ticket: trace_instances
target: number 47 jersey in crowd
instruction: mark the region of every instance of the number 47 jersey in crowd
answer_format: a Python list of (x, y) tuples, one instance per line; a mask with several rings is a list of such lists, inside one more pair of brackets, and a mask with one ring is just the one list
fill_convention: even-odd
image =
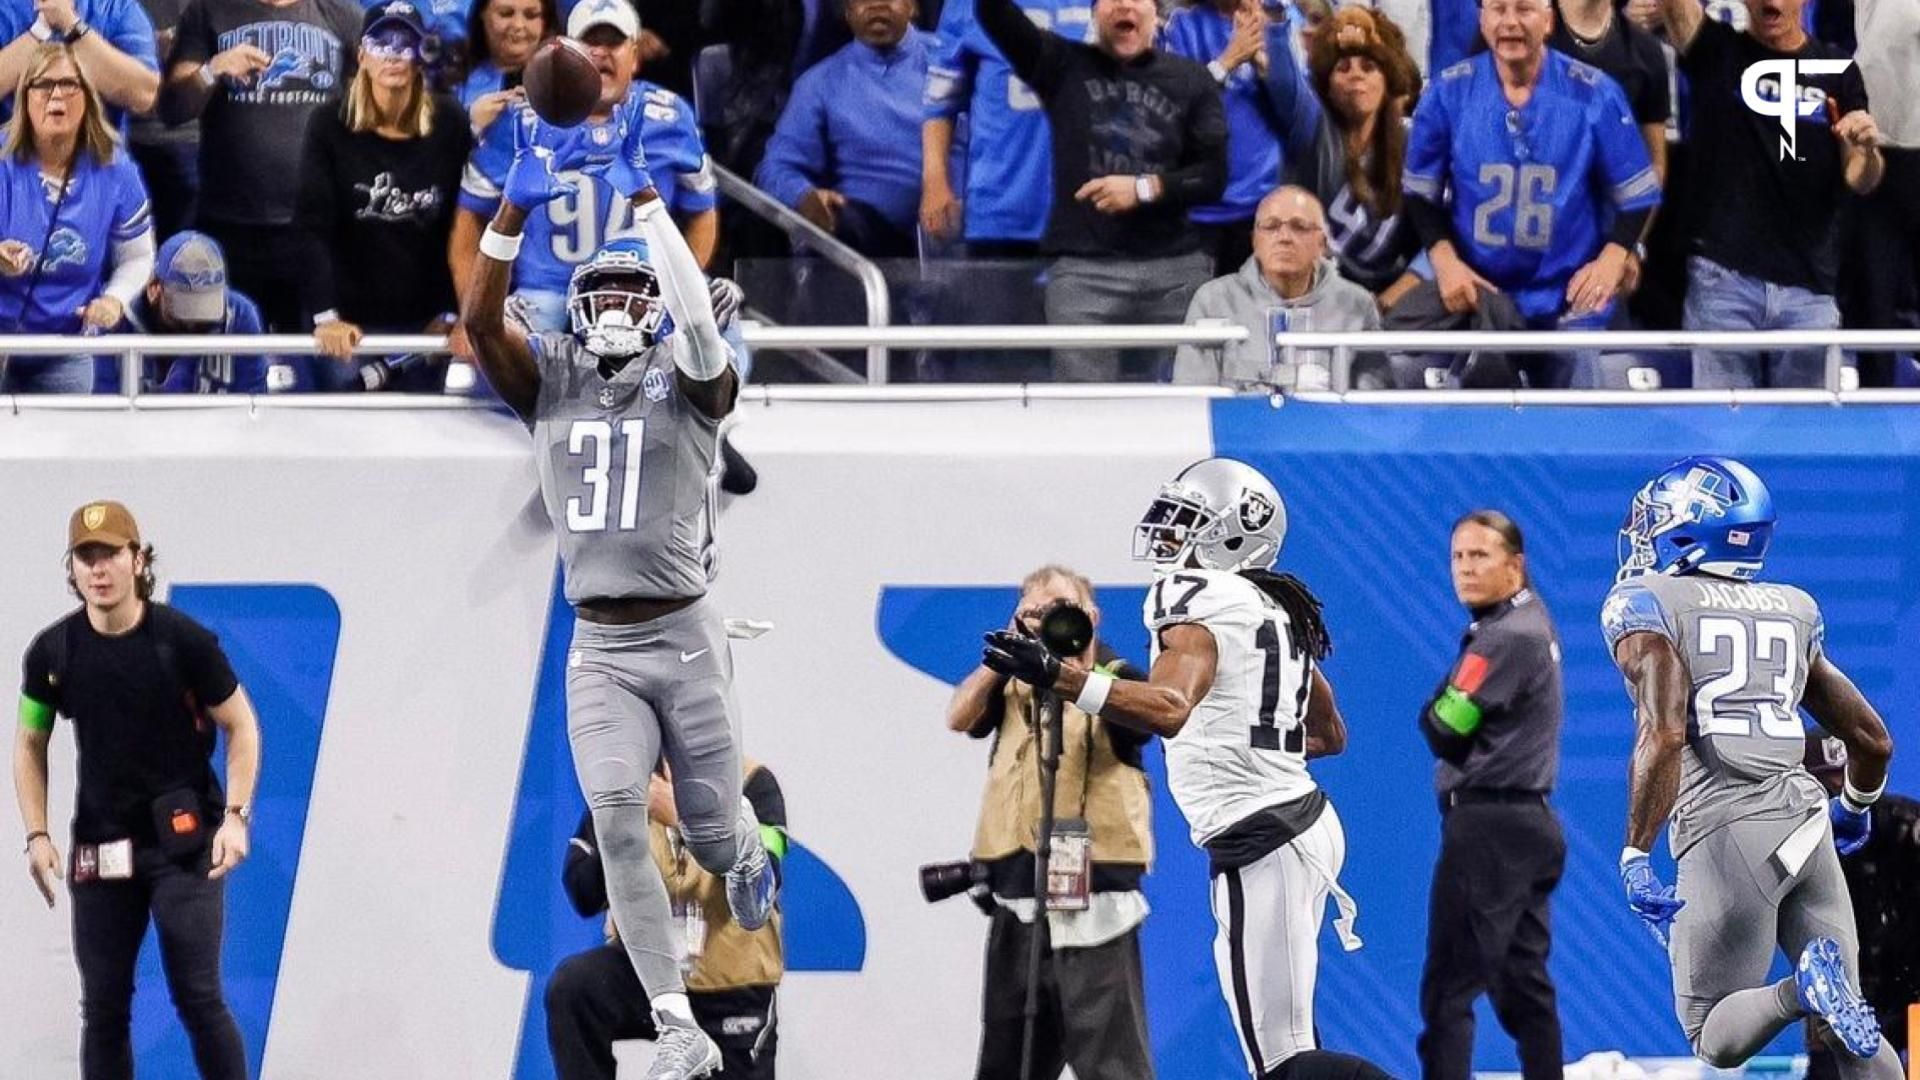
[(1252, 582), (1235, 572), (1183, 568), (1165, 575), (1149, 590), (1143, 611), (1156, 661), (1161, 649), (1160, 632), (1169, 625), (1200, 624), (1214, 636), (1218, 668), (1210, 690), (1195, 707), (1179, 734), (1165, 742), (1169, 787), (1190, 826), (1193, 842), (1200, 847), (1254, 812), (1306, 796), (1318, 788), (1305, 766), (1305, 718), (1313, 667), (1304, 649), (1298, 646), (1286, 613)]
[(679, 598), (705, 595), (711, 567), (714, 506), (709, 497), (716, 466), (719, 424), (685, 396), (674, 350), (690, 347), (685, 333), (675, 333), (633, 358), (610, 379), (601, 375), (598, 359), (570, 335), (548, 333), (528, 339), (540, 375), (538, 396), (530, 422), (544, 501), (557, 535), (565, 573), (565, 596), (571, 604), (602, 598)]

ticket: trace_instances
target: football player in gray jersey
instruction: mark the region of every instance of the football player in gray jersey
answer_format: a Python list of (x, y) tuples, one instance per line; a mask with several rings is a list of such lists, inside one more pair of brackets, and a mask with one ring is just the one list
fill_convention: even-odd
[[(1774, 504), (1760, 478), (1738, 460), (1695, 456), (1671, 466), (1638, 491), (1621, 534), (1621, 573), (1602, 610), (1603, 631), (1635, 705), (1637, 730), (1631, 765), (1628, 830), (1620, 868), (1629, 906), (1670, 953), (1677, 1014), (1697, 1056), (1715, 1067), (1738, 1067), (1789, 1025), (1809, 1015), (1845, 1051), (1837, 1056), (1843, 1077), (1898, 1080), (1902, 1066), (1858, 992), (1857, 937), (1839, 858), (1867, 841), (1870, 807), (1884, 789), (1893, 741), (1876, 711), (1825, 654), (1822, 619), (1815, 601), (1795, 586), (1758, 581), (1775, 526)], [(1843, 792), (1831, 800), (1803, 766), (1802, 708), (1849, 749)], [(1677, 888), (1662, 886), (1647, 854), (1670, 816), (1669, 843), (1678, 865)], [(1796, 963), (1792, 976), (1764, 984), (1777, 947)]]
[[(741, 767), (733, 733), (730, 655), (721, 617), (705, 598), (711, 537), (710, 489), (721, 421), (733, 408), (739, 386), (702, 272), (653, 187), (644, 161), (595, 148), (578, 134), (541, 123), (521, 133), (498, 212), (483, 238), (463, 317), (470, 344), (495, 390), (532, 428), (544, 503), (558, 536), (567, 596), (577, 613), (567, 667), (568, 729), (576, 770), (598, 832), (614, 920), (652, 1007), (660, 1034), (647, 1080), (691, 1080), (719, 1068), (720, 1051), (696, 1024), (682, 983), (680, 951), (662, 878), (648, 850), (648, 780), (663, 756), (669, 763), (686, 846), (708, 872), (726, 876), (729, 904), (739, 925), (754, 930), (768, 921), (776, 884), (757, 820), (741, 798)], [(525, 336), (503, 317), (511, 269), (527, 212), (569, 191), (568, 169), (602, 177), (632, 202), (642, 237), (611, 241), (574, 272), (567, 295), (571, 333)]]

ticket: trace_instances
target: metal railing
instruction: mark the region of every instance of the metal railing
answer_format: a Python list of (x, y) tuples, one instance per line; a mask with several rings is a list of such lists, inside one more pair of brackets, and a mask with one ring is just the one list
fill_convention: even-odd
[[(829, 263), (855, 276), (865, 296), (867, 324), (869, 328), (887, 328), (891, 320), (890, 299), (887, 281), (877, 265), (806, 218), (722, 166), (713, 164), (720, 192), (757, 216), (782, 229), (792, 241), (802, 241)], [(882, 340), (866, 345), (867, 382), (886, 383), (888, 376), (888, 342)], [(756, 343), (749, 337), (749, 346)]]
[[(1293, 394), (1301, 400), (1381, 404), (1643, 404), (1655, 399), (1670, 403), (1920, 403), (1920, 390), (1876, 389), (1844, 390), (1839, 376), (1847, 350), (1920, 351), (1920, 331), (1656, 332), (1549, 332), (1303, 332), (1283, 335), (1276, 341), (1288, 361), (1300, 350), (1326, 350), (1333, 356), (1333, 390)], [(1687, 349), (1696, 347), (1741, 350), (1823, 349), (1828, 360), (1825, 387), (1794, 390), (1542, 390), (1352, 391), (1349, 378), (1353, 355), (1368, 352), (1458, 353), (1472, 351), (1634, 351)], [(741, 330), (748, 345), (767, 348), (953, 349), (1134, 348), (1188, 345), (1214, 349), (1247, 340), (1248, 332), (1238, 325), (1079, 326), (811, 327), (772, 326), (746, 321)], [(314, 340), (302, 335), (104, 335), (98, 336), (0, 335), (0, 359), (17, 356), (119, 356), (122, 367), (122, 401), (174, 408), (215, 407), (249, 399), (247, 395), (142, 394), (142, 366), (145, 356), (315, 355)], [(1080, 399), (1226, 395), (1222, 388), (1079, 384), (886, 386), (876, 379), (869, 387), (751, 386), (744, 397), (757, 401), (841, 400), (936, 401), (1027, 399)], [(463, 399), (416, 395), (274, 395), (258, 395), (257, 400), (320, 408), (467, 407)], [(447, 352), (446, 338), (428, 335), (377, 335), (364, 338), (353, 351), (360, 356)], [(85, 395), (36, 395), (13, 400), (51, 408), (97, 408), (116, 399)]]

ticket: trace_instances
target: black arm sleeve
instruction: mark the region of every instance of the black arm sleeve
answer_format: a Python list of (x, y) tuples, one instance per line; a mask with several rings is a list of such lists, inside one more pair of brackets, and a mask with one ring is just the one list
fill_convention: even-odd
[(1430, 249), (1440, 242), (1453, 240), (1449, 217), (1445, 208), (1423, 197), (1408, 193), (1404, 201), (1404, 211), (1416, 234), (1419, 238), (1422, 249)]
[(332, 186), (336, 180), (330, 131), (340, 125), (330, 106), (312, 112), (307, 125), (300, 166), (300, 181), (295, 218), (301, 233), (300, 245), (306, 255), (309, 272), (303, 276), (306, 283), (304, 301), (311, 314), (334, 310), (337, 304), (337, 290), (334, 275), (335, 196)]
[(1618, 244), (1631, 252), (1644, 234), (1646, 228), (1656, 208), (1648, 207), (1634, 210), (1617, 212), (1609, 233), (1609, 241)]
[(570, 903), (581, 916), (590, 917), (605, 911), (608, 906), (605, 876), (590, 810), (583, 815), (580, 825), (568, 846), (562, 871), (562, 882)]
[(1224, 191), (1227, 177), (1227, 129), (1221, 90), (1208, 76), (1203, 89), (1190, 108), (1182, 166), (1162, 176), (1165, 200), (1174, 205), (1199, 205), (1217, 200)]
[(758, 766), (746, 779), (743, 791), (760, 824), (786, 830), (788, 826), (787, 810), (782, 790), (774, 774), (764, 766)]
[(1066, 46), (1057, 36), (1036, 26), (1013, 0), (977, 0), (976, 19), (991, 41), (999, 48), (1016, 75), (1039, 92), (1045, 93), (1055, 85), (1059, 74), (1060, 54)]

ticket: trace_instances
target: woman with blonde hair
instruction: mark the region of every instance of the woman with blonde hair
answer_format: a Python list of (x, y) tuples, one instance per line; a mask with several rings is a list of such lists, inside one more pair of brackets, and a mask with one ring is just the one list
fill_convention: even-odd
[(323, 358), (308, 366), (312, 388), (328, 390), (384, 387), (394, 377), (396, 388), (438, 391), (445, 376), (446, 361), (417, 360), (394, 369), (378, 362), (363, 366), (351, 354), (363, 333), (445, 333), (452, 325), (456, 302), (446, 254), (461, 173), (473, 144), (466, 116), (452, 98), (432, 95), (426, 81), (421, 49), (428, 37), (415, 5), (405, 0), (390, 0), (368, 10), (360, 43), (358, 70), (338, 109), (320, 109), (308, 122), (297, 219), (306, 236), (312, 271), (307, 278), (306, 308), (315, 312), (315, 339)]
[(1308, 78), (1302, 78), (1291, 55), (1274, 56), (1267, 86), (1274, 105), (1288, 115), (1300, 108), (1308, 122), (1288, 125), (1283, 155), (1292, 181), (1313, 192), (1325, 206), (1329, 240), (1343, 276), (1370, 290), (1383, 311), (1419, 280), (1407, 269), (1419, 252), (1419, 240), (1402, 214), (1401, 174), (1407, 145), (1407, 123), (1420, 90), (1420, 71), (1408, 52), (1402, 31), (1388, 16), (1350, 6), (1336, 11), (1312, 38), (1308, 48)]
[[(154, 244), (146, 189), (135, 164), (120, 148), (99, 96), (64, 42), (37, 45), (14, 91), (12, 122), (0, 147), (0, 333), (92, 334), (115, 328), (152, 273)], [(91, 356), (11, 357), (0, 377), (0, 393), (44, 392), (91, 393), (95, 369)]]

